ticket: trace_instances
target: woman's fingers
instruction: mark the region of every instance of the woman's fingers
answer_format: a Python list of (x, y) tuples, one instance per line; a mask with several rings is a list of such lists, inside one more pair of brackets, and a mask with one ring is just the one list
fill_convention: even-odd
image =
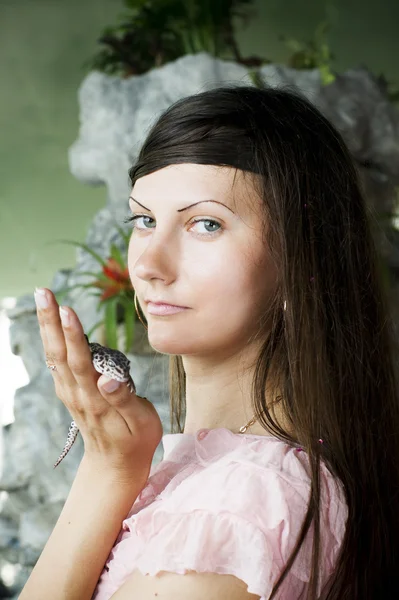
[[(49, 289), (43, 289), (44, 294), (34, 294), (38, 304), (38, 317), (45, 354), (50, 363), (55, 365), (56, 369), (51, 371), (55, 382), (57, 395), (62, 400), (76, 420), (82, 412), (88, 410), (92, 415), (101, 414), (109, 410), (109, 404), (99, 390), (97, 384), (100, 375), (93, 366), (91, 351), (78, 316), (70, 307), (59, 307), (54, 295)], [(44, 298), (48, 306), (42, 305)], [(130, 395), (128, 391), (124, 390), (125, 395)]]
[[(75, 392), (77, 387), (83, 388), (87, 394), (94, 393), (96, 396), (98, 392), (96, 384), (98, 377), (92, 365), (91, 352), (81, 324), (75, 312), (70, 308), (65, 308), (61, 311), (53, 293), (47, 289), (43, 289), (44, 294), (34, 295), (38, 300), (38, 318), (46, 357), (50, 363), (55, 364), (56, 369), (52, 371), (55, 381), (59, 383), (61, 389)], [(44, 298), (48, 305), (44, 307)], [(60, 320), (63, 314), (64, 323)]]
[(51, 371), (56, 382), (61, 379), (63, 385), (72, 386), (76, 384), (75, 380), (67, 364), (67, 352), (64, 335), (62, 330), (57, 302), (52, 294), (47, 289), (41, 288), (35, 292), (35, 298), (37, 309), (37, 316), (40, 328), (40, 332), (43, 344), (45, 356), (49, 363), (55, 365), (56, 369)]
[(96, 383), (99, 376), (93, 367), (91, 350), (85, 336), (84, 331), (79, 319), (74, 311), (69, 307), (63, 307), (60, 309), (62, 332), (66, 346), (68, 367), (71, 371), (76, 382), (80, 388), (84, 390), (89, 395), (98, 396), (98, 389)]

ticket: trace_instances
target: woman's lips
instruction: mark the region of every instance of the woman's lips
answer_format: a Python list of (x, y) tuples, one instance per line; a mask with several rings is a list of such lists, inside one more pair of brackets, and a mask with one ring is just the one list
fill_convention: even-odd
[(167, 304), (156, 304), (148, 301), (147, 307), (148, 313), (151, 314), (160, 316), (174, 314), (188, 309), (185, 307), (175, 306)]

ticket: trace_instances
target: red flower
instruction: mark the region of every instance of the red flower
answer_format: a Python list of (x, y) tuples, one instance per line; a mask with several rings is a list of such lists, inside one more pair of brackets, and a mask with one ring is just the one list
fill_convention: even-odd
[(129, 275), (128, 269), (127, 267), (123, 268), (114, 258), (108, 258), (105, 265), (103, 266), (102, 271), (104, 277), (95, 281), (92, 285), (104, 290), (104, 291), (99, 300), (102, 301), (113, 296), (118, 296), (123, 290), (133, 290)]
[(130, 287), (130, 280), (127, 266), (123, 269), (117, 261), (113, 258), (108, 258), (106, 263), (102, 270), (105, 275), (112, 280), (118, 282), (128, 284)]

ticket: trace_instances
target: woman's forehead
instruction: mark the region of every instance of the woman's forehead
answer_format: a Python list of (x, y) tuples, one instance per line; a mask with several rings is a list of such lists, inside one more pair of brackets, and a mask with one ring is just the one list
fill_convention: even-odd
[(262, 203), (254, 184), (259, 176), (255, 174), (232, 167), (186, 163), (170, 165), (137, 179), (132, 188), (132, 195), (144, 204), (152, 199), (156, 202), (157, 197), (162, 197), (163, 202), (169, 200), (177, 203), (180, 199), (194, 202), (206, 199), (222, 200), (235, 211), (242, 212), (252, 211), (261, 207)]

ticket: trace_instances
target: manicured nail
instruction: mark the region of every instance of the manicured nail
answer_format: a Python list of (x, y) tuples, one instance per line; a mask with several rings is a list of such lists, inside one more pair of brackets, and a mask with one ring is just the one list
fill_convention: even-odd
[(38, 308), (43, 308), (43, 309), (48, 307), (48, 301), (46, 297), (46, 293), (44, 289), (42, 288), (35, 288), (34, 296), (36, 304)]
[(103, 384), (102, 385), (101, 387), (108, 393), (110, 393), (114, 391), (120, 386), (120, 382), (117, 381), (113, 379), (110, 379), (110, 380)]
[(60, 306), (59, 308), (59, 312), (62, 324), (67, 327), (70, 323), (70, 317), (68, 311), (64, 308)]

